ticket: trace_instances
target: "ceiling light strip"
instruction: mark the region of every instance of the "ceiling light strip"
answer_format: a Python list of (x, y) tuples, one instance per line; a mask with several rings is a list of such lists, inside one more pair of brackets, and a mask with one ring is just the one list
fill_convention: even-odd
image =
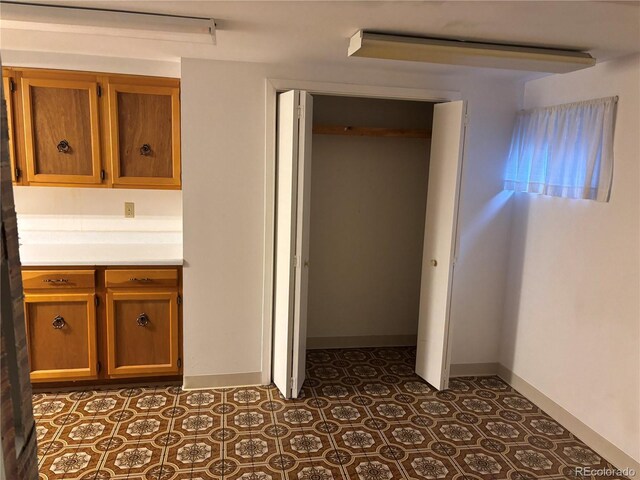
[(485, 68), (495, 68), (541, 72), (564, 73), (589, 67), (595, 65), (595, 59), (587, 53), (574, 51), (518, 45), (509, 45), (453, 40), (413, 37), (371, 33), (360, 30), (351, 37), (348, 52), (348, 56), (412, 61), (443, 64), (461, 65)]

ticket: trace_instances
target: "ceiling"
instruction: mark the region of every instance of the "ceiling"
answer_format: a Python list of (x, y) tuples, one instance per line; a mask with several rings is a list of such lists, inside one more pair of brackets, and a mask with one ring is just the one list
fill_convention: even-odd
[(217, 21), (217, 45), (211, 45), (85, 35), (80, 42), (77, 34), (3, 29), (0, 37), (2, 49), (38, 51), (153, 59), (177, 61), (181, 57), (191, 57), (256, 62), (310, 64), (334, 64), (372, 66), (385, 62), (402, 71), (447, 73), (471, 68), (347, 57), (348, 38), (360, 29), (417, 36), (429, 36), (585, 50), (601, 61), (640, 51), (640, 2), (602, 1), (458, 2), (354, 1), (299, 1), (293, 2), (249, 1), (73, 1), (33, 0), (29, 3), (43, 3), (210, 17)]

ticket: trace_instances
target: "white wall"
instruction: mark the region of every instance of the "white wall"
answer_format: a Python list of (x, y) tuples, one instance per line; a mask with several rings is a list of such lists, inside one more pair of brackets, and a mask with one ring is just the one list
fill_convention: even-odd
[[(46, 52), (38, 51), (10, 50), (2, 49), (2, 65), (6, 66), (59, 69), (111, 73), (173, 77), (180, 77), (180, 63), (178, 62), (104, 56)], [(75, 40), (81, 42), (82, 38)]]
[(152, 216), (165, 217), (178, 217), (182, 215), (182, 192), (178, 190), (124, 189), (108, 188), (77, 188), (57, 187), (17, 186), (13, 188), (17, 214), (29, 215), (98, 215), (120, 217), (124, 217), (124, 202), (134, 202), (136, 218), (131, 219), (133, 224), (138, 217)]
[[(368, 137), (333, 135), (313, 135), (311, 190), (310, 256), (307, 335), (309, 339), (308, 346), (319, 345), (326, 347), (344, 346), (343, 340), (359, 346), (374, 346), (381, 344), (415, 345), (417, 330), (430, 142), (427, 138)], [(413, 128), (430, 129), (433, 110), (433, 103), (316, 95), (314, 99), (314, 125), (343, 125), (397, 128)]]
[(501, 346), (500, 362), (636, 460), (640, 460), (640, 310), (639, 303), (640, 281), (640, 161), (640, 55), (599, 64), (592, 68), (564, 75), (556, 75), (528, 82), (525, 89), (524, 107), (536, 107), (615, 95), (619, 96), (614, 148), (614, 177), (610, 202), (604, 203), (521, 194), (515, 194), (508, 290)]
[(486, 71), (454, 76), (431, 76), (396, 72), (390, 62), (375, 70), (352, 67), (347, 69), (324, 65), (288, 66), (182, 59), (183, 176), (185, 287), (184, 326), (185, 376), (233, 374), (262, 371), (262, 298), (263, 290), (265, 190), (265, 130), (266, 98), (265, 79), (270, 78), (450, 90), (458, 90), (469, 103), (469, 126), (463, 179), (460, 221), (461, 242), (453, 293), (453, 363), (495, 362), (498, 358), (498, 342), (506, 273), (509, 218), (501, 192), (505, 158), (521, 87), (512, 82), (484, 76)]

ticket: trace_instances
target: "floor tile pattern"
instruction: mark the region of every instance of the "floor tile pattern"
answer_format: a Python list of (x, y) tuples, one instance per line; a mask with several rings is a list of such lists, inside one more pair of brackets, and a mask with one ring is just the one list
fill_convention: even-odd
[(239, 479), (244, 480), (329, 480), (336, 479), (373, 480), (409, 479), (508, 480), (597, 478), (575, 476), (575, 467), (612, 468), (608, 463), (523, 396), (496, 377), (465, 377), (452, 380), (448, 391), (437, 392), (414, 374), (415, 348), (368, 349), (316, 350), (307, 353), (307, 379), (300, 399), (284, 400), (273, 386), (193, 391), (184, 391), (178, 387), (157, 387), (36, 394), (33, 399), (37, 427), (40, 479), (117, 480)]

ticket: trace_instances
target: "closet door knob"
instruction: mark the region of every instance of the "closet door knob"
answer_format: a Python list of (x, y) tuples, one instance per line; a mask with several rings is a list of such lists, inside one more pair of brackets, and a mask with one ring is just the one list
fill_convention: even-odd
[(433, 267), (436, 267), (437, 265), (438, 264), (436, 259), (431, 259), (431, 262), (430, 262)]
[(140, 148), (140, 155), (144, 156), (148, 156), (150, 155), (152, 151), (150, 145), (145, 143)]

